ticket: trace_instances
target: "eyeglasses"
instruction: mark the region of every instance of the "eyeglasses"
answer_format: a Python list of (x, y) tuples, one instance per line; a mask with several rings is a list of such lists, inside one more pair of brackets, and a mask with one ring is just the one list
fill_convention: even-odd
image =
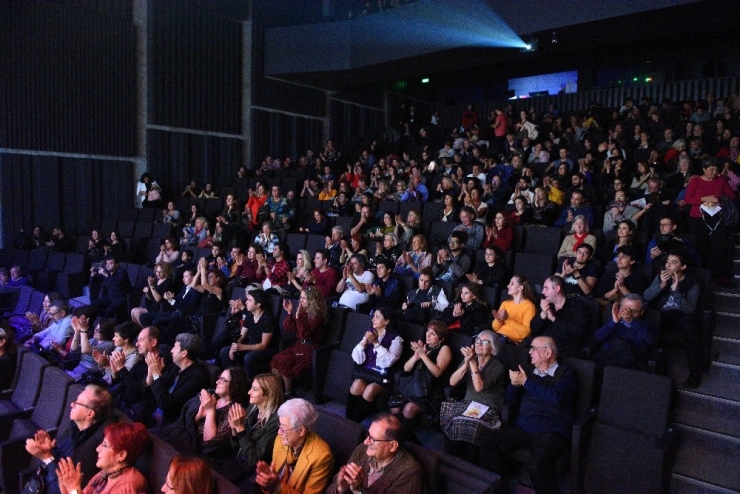
[(222, 382), (227, 383), (227, 384), (231, 382), (231, 380), (228, 380), (223, 377), (224, 376), (219, 376), (217, 380), (217, 382)]
[(531, 352), (533, 350), (540, 350), (547, 349), (550, 347), (544, 346), (539, 347), (533, 346), (531, 346), (529, 351)]
[(71, 404), (74, 406), (81, 406), (89, 409), (90, 410), (95, 411), (95, 410), (92, 406), (82, 403), (75, 401), (74, 400)]
[(392, 439), (379, 439), (373, 438), (370, 434), (368, 430), (365, 430), (365, 439), (369, 441), (371, 445), (373, 445), (378, 442), (388, 442), (395, 441)]
[(491, 343), (491, 341), (484, 339), (479, 338), (475, 338), (475, 343), (478, 344), (485, 346), (490, 345)]
[(300, 428), (300, 426), (298, 427), (287, 428), (281, 425), (281, 426), (278, 427), (278, 432), (284, 434), (289, 431), (292, 430), (294, 430)]
[(56, 315), (60, 313), (60, 311), (56, 311), (52, 312), (50, 311), (47, 313), (51, 316), (52, 316)]

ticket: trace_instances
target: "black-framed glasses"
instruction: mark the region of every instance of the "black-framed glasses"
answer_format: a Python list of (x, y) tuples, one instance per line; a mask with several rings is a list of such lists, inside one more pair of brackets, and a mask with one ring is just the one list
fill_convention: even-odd
[(226, 379), (222, 376), (220, 376), (217, 378), (217, 382), (223, 382), (228, 384), (232, 381)]
[(93, 411), (95, 411), (95, 409), (91, 406), (77, 401), (73, 401), (71, 404), (74, 406), (81, 406)]
[(365, 439), (370, 441), (370, 444), (374, 444), (377, 442), (388, 442), (395, 441), (392, 439), (379, 439), (373, 438), (370, 434), (369, 430), (365, 430)]

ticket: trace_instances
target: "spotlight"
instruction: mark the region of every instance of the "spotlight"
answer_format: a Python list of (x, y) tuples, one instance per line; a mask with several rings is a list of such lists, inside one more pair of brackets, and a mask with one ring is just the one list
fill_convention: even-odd
[(558, 39), (556, 31), (553, 31), (551, 37), (551, 42), (552, 44), (556, 44), (558, 43)]
[(521, 51), (524, 52), (532, 52), (537, 50), (538, 46), (538, 40), (535, 38), (526, 43), (524, 47), (523, 47)]

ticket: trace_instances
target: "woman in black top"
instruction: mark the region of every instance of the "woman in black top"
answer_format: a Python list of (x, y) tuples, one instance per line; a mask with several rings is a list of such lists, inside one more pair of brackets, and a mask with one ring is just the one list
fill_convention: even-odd
[(502, 251), (498, 247), (490, 246), (485, 249), (485, 262), (477, 264), (473, 274), (467, 274), (467, 277), (470, 282), (490, 287), (497, 285), (501, 285), (508, 279), (508, 267)]
[(482, 297), (479, 284), (467, 282), (461, 288), (455, 304), (448, 307), (443, 314), (443, 320), (448, 323), (450, 329), (463, 334), (473, 335), (483, 329), (490, 327), (490, 313), (488, 305)]
[(16, 353), (16, 345), (14, 340), (13, 331), (4, 319), (0, 328), (0, 390), (6, 390), (10, 388), (15, 374), (17, 360)]

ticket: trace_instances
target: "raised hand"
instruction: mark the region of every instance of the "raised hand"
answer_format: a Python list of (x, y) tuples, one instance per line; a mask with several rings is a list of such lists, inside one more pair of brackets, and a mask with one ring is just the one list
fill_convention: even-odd
[(230, 428), (238, 433), (245, 430), (246, 411), (242, 405), (238, 403), (233, 403), (228, 411), (228, 420)]
[(58, 464), (56, 471), (59, 484), (62, 494), (66, 494), (73, 491), (81, 492), (82, 476), (81, 462), (75, 466), (74, 461), (68, 457), (66, 458), (60, 458)]

